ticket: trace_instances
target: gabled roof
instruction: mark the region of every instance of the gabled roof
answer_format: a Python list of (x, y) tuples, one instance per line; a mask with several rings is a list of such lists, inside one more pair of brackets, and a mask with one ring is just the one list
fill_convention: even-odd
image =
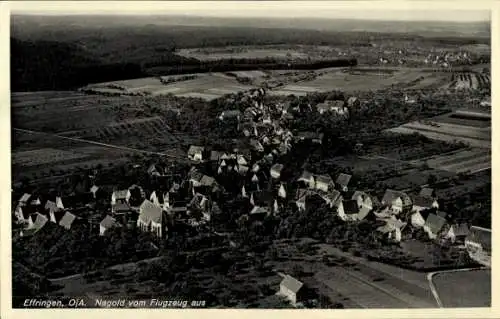
[(114, 205), (112, 205), (112, 212), (115, 213), (123, 212), (127, 212), (131, 210), (131, 208), (127, 203), (123, 202), (118, 202)]
[(442, 217), (435, 214), (430, 214), (427, 218), (424, 226), (428, 227), (430, 231), (434, 234), (438, 234), (446, 223), (446, 219)]
[(302, 287), (303, 287), (303, 283), (293, 277), (289, 275), (285, 275), (285, 276), (281, 282), (280, 285), (285, 287), (293, 293), (297, 294)]
[(24, 203), (28, 202), (31, 197), (31, 194), (26, 193), (22, 195), (22, 196), (19, 200), (19, 202), (24, 202)]
[(309, 182), (312, 179), (314, 179), (314, 177), (312, 173), (306, 170), (304, 170), (300, 176), (299, 175), (298, 181), (305, 181)]
[(427, 197), (423, 197), (418, 195), (413, 198), (413, 205), (421, 207), (430, 208), (431, 208), (435, 200), (433, 198)]
[(321, 193), (321, 195), (324, 199), (326, 201), (333, 204), (337, 201), (340, 196), (340, 192), (338, 192), (338, 191), (333, 189), (326, 193)]
[(254, 206), (250, 212), (250, 215), (261, 214), (267, 214), (269, 210), (268, 209), (267, 207)]
[(65, 212), (64, 216), (62, 218), (59, 223), (59, 225), (68, 229), (70, 229), (72, 225), (76, 218), (76, 216), (69, 212)]
[(466, 239), (468, 241), (470, 241), (481, 245), (483, 249), (487, 251), (487, 252), (491, 252), (491, 229), (488, 229), (476, 226), (472, 226)]
[(41, 229), (47, 223), (48, 219), (47, 217), (39, 213), (36, 213), (35, 216), (36, 216), (34, 222), (33, 226), (32, 227), (37, 229)]
[(396, 198), (400, 198), (403, 202), (403, 206), (408, 206), (412, 205), (412, 203), (411, 199), (406, 193), (399, 191), (388, 189), (387, 189), (382, 200), (382, 202), (386, 204), (387, 205), (391, 205)]
[(54, 201), (48, 200), (47, 200), (45, 204), (44, 209), (50, 211), (58, 210), (59, 209)]
[(425, 187), (423, 188), (422, 188), (419, 194), (419, 196), (424, 197), (433, 198), (435, 194), (434, 189)]
[(127, 189), (123, 189), (125, 190), (118, 190), (113, 192), (113, 194), (116, 200), (125, 200), (127, 197), (129, 193), (129, 190)]
[(359, 213), (359, 208), (356, 200), (344, 200), (342, 203), (344, 209), (344, 213), (348, 215), (357, 214)]
[(315, 178), (316, 183), (320, 183), (327, 184), (327, 185), (333, 183), (333, 182), (332, 178), (328, 175), (316, 175)]
[(466, 236), (469, 234), (469, 230), (470, 231), (468, 226), (467, 223), (459, 223), (461, 224), (456, 223), (456, 224), (451, 225), (451, 227), (455, 236)]
[(204, 147), (200, 146), (196, 146), (192, 145), (188, 150), (188, 155), (193, 155), (198, 153), (202, 153), (204, 151)]
[(348, 186), (349, 183), (352, 177), (352, 175), (341, 173), (337, 178), (336, 183), (344, 187)]
[(148, 224), (151, 222), (160, 223), (162, 220), (163, 215), (161, 207), (158, 206), (148, 200), (144, 200), (140, 207), (139, 218), (140, 219), (144, 222)]
[(108, 215), (100, 222), (100, 226), (106, 228), (106, 229), (117, 226), (120, 226), (120, 222), (119, 224), (116, 219)]
[(358, 215), (358, 219), (361, 220), (362, 220), (367, 217), (371, 210), (367, 207), (366, 206), (362, 206), (359, 210)]

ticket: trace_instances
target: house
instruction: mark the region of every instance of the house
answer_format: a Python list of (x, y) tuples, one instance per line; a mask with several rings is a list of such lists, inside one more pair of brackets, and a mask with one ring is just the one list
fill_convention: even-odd
[(337, 211), (340, 218), (344, 221), (353, 221), (357, 220), (359, 212), (359, 208), (358, 204), (356, 200), (343, 200), (338, 204), (341, 204), (337, 207)]
[(188, 205), (188, 206), (193, 208), (197, 208), (203, 211), (205, 211), (207, 210), (209, 206), (209, 202), (208, 198), (204, 195), (199, 193), (196, 193), (193, 197)]
[(373, 210), (378, 208), (382, 205), (381, 204), (377, 197), (366, 193), (361, 191), (354, 191), (351, 197), (350, 198), (357, 201), (360, 208), (366, 208), (369, 210)]
[(412, 203), (413, 203), (412, 207), (412, 211), (415, 212), (419, 212), (426, 209), (438, 209), (439, 205), (437, 201), (431, 197), (425, 197), (417, 195), (413, 198)]
[(162, 176), (164, 172), (162, 168), (158, 165), (157, 164), (153, 164), (151, 165), (150, 165), (147, 171), (150, 176)]
[(279, 179), (284, 166), (283, 164), (275, 164), (271, 167), (270, 171), (270, 174), (272, 178), (277, 179)]
[(287, 194), (285, 184), (281, 183), (278, 190), (278, 196), (282, 198), (286, 198), (287, 196)]
[(469, 233), (465, 240), (465, 245), (468, 253), (471, 258), (475, 261), (487, 267), (491, 267), (491, 251), (492, 247), (491, 238), (491, 229), (488, 229), (476, 226), (471, 226)]
[(333, 189), (333, 182), (332, 178), (328, 175), (317, 175), (314, 177), (315, 183), (315, 187), (316, 189), (324, 192), (328, 192), (332, 187)]
[(432, 214), (429, 214), (423, 227), (424, 230), (428, 235), (430, 239), (434, 239), (438, 237), (440, 235), (441, 231), (447, 222), (445, 218), (440, 216), (436, 214), (430, 213)]
[(147, 232), (148, 231), (159, 238), (163, 238), (168, 227), (164, 226), (165, 220), (163, 211), (161, 207), (154, 204), (148, 200), (144, 200), (139, 209), (139, 216), (137, 222), (137, 227), (143, 231)]
[(264, 148), (262, 144), (257, 140), (255, 139), (251, 139), (249, 143), (250, 143), (250, 145), (255, 151), (260, 152), (264, 152)]
[(203, 174), (195, 168), (193, 167), (188, 174), (188, 179), (192, 186), (195, 187), (201, 186), (201, 181), (204, 176), (204, 174)]
[(100, 222), (100, 235), (103, 236), (107, 230), (108, 230), (114, 227), (118, 227), (122, 226), (118, 223), (116, 219), (108, 215)]
[(25, 237), (34, 235), (37, 232), (43, 228), (46, 224), (48, 220), (47, 217), (39, 213), (37, 213), (29, 218), (33, 220), (32, 224), (31, 222), (28, 227), (20, 231), (20, 236)]
[(199, 162), (203, 160), (204, 147), (191, 145), (187, 153), (189, 159), (193, 161)]
[(241, 111), (237, 110), (228, 110), (221, 112), (221, 113), (218, 118), (223, 121), (223, 120), (227, 120), (234, 119), (239, 121), (242, 114)]
[(249, 162), (246, 156), (241, 154), (238, 154), (237, 157), (237, 164), (239, 165), (243, 165), (245, 166), (249, 164)]
[(29, 223), (30, 221), (31, 216), (38, 212), (37, 211), (36, 207), (30, 206), (24, 206), (18, 205), (16, 208), (14, 213), (19, 223)]
[(164, 200), (165, 196), (158, 196), (156, 192), (157, 191), (153, 191), (150, 196), (149, 200), (155, 204), (155, 205), (162, 206), (164, 204)]
[(118, 190), (113, 192), (112, 195), (111, 200), (111, 204), (112, 206), (117, 204), (118, 203), (128, 203), (130, 199), (131, 195), (130, 189), (126, 189), (124, 190)]
[(49, 213), (49, 214), (53, 211), (59, 210), (59, 209), (54, 201), (48, 200), (47, 200), (44, 206), (45, 211)]
[(427, 198), (436, 198), (436, 193), (434, 189), (426, 187), (425, 187), (421, 189), (419, 193), (419, 196)]
[(303, 189), (299, 188), (296, 193), (295, 200), (296, 205), (299, 210), (304, 211), (306, 207), (306, 200), (309, 195), (310, 195), (310, 191), (306, 189)]
[(352, 109), (352, 108), (359, 107), (361, 103), (357, 97), (352, 96), (347, 99), (347, 106)]
[(130, 206), (127, 202), (122, 202), (120, 201), (113, 205), (111, 205), (111, 211), (113, 215), (121, 215), (126, 214), (132, 211), (132, 210)]
[(27, 205), (28, 204), (31, 197), (31, 194), (25, 193), (21, 196), (21, 197), (18, 202), (18, 205), (23, 206)]
[(402, 212), (411, 211), (412, 206), (412, 202), (410, 197), (406, 193), (389, 189), (385, 193), (383, 198), (381, 202), (383, 206), (384, 205), (389, 207), (394, 213), (398, 214)]
[(392, 241), (399, 242), (401, 241), (402, 233), (402, 231), (406, 225), (406, 223), (405, 223), (393, 216), (390, 216), (392, 217), (386, 220), (386, 224), (377, 228), (376, 231), (382, 234), (387, 237), (386, 238)]
[(308, 171), (304, 170), (297, 180), (297, 182), (302, 183), (307, 187), (310, 188), (314, 188), (315, 186), (315, 182), (314, 175)]
[(304, 284), (290, 275), (285, 275), (283, 279), (280, 284), (280, 288), (278, 294), (284, 297), (294, 306), (301, 302), (305, 301)]
[(332, 189), (328, 192), (320, 192), (319, 194), (323, 199), (327, 205), (328, 205), (332, 208), (334, 207), (338, 208), (340, 204), (339, 201), (341, 202), (343, 199), (342, 195), (336, 190)]
[(38, 206), (41, 205), (41, 201), (39, 197), (31, 197), (30, 205), (34, 206)]
[(252, 218), (256, 218), (260, 219), (268, 215), (269, 215), (270, 212), (268, 207), (254, 206), (251, 210), (249, 214)]
[(262, 190), (260, 191), (252, 192), (250, 196), (250, 203), (254, 206), (261, 206), (265, 207), (270, 205), (274, 198), (273, 193), (270, 191), (266, 190)]
[(423, 209), (425, 210), (415, 211), (413, 212), (410, 217), (411, 225), (417, 228), (421, 228), (424, 227), (426, 220), (431, 211), (430, 209)]
[(67, 201), (63, 201), (62, 197), (57, 196), (56, 199), (56, 204), (57, 208), (61, 209), (65, 209), (64, 203), (65, 202)]
[(341, 191), (346, 192), (349, 190), (348, 187), (352, 177), (352, 175), (341, 173), (337, 178), (335, 183)]
[(74, 223), (77, 218), (75, 215), (69, 212), (65, 212), (59, 223), (59, 225), (67, 229), (68, 230), (70, 230)]
[(90, 193), (92, 193), (94, 199), (98, 198), (97, 197), (97, 194), (100, 189), (98, 186), (94, 185), (90, 188)]
[(445, 238), (452, 242), (453, 243), (464, 243), (467, 236), (468, 236), (469, 232), (469, 227), (467, 223), (455, 223), (449, 227), (449, 229), (445, 236)]

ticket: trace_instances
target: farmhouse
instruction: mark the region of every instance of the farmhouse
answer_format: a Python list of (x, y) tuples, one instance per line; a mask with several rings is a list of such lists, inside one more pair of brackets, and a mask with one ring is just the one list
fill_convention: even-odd
[(131, 193), (129, 189), (125, 189), (127, 190), (118, 190), (113, 192), (112, 195), (111, 201), (111, 205), (115, 205), (118, 203), (128, 203), (131, 196)]
[(203, 160), (204, 147), (198, 146), (193, 146), (192, 144), (188, 150), (187, 155), (190, 160), (198, 162)]
[(330, 206), (330, 208), (336, 207), (338, 208), (344, 198), (341, 195), (337, 190), (332, 189), (328, 192), (319, 192), (319, 194), (325, 202), (326, 204)]
[(37, 213), (31, 217), (29, 218), (34, 220), (28, 227), (20, 231), (20, 236), (25, 237), (34, 235), (37, 232), (43, 228), (46, 224), (48, 220), (46, 216), (45, 216), (41, 214)]
[(412, 206), (412, 202), (410, 197), (406, 193), (389, 189), (385, 193), (383, 198), (381, 202), (383, 206), (388, 206), (393, 212), (397, 214), (402, 212), (411, 210)]
[(283, 164), (276, 164), (271, 167), (270, 172), (271, 177), (275, 179), (279, 179), (281, 175), (281, 171), (283, 170)]
[(446, 219), (438, 215), (430, 213), (427, 218), (423, 228), (424, 230), (428, 235), (430, 239), (435, 239), (440, 235), (441, 231), (447, 222)]
[(430, 197), (414, 196), (413, 201), (412, 211), (417, 212), (428, 209), (438, 209), (439, 207), (438, 201)]
[(299, 188), (296, 193), (295, 200), (296, 205), (299, 210), (305, 210), (306, 206), (306, 200), (309, 195), (310, 195), (310, 191), (306, 189), (303, 189)]
[(144, 200), (139, 209), (139, 216), (137, 222), (137, 227), (143, 231), (147, 232), (148, 231), (159, 238), (163, 238), (164, 232), (168, 229), (164, 225), (165, 220), (163, 211), (160, 207), (154, 204), (148, 200)]
[(297, 181), (297, 182), (302, 183), (307, 187), (310, 188), (314, 188), (315, 186), (315, 180), (313, 174), (308, 171), (303, 171), (303, 173), (299, 177)]
[(314, 179), (315, 179), (315, 187), (316, 189), (324, 192), (328, 192), (334, 185), (332, 178), (328, 175), (316, 175)]
[(36, 213), (37, 211), (36, 207), (30, 206), (17, 206), (15, 210), (15, 215), (18, 221), (18, 222), (23, 223), (29, 222), (29, 220), (30, 216)]
[(407, 224), (403, 222), (392, 216), (392, 217), (386, 220), (386, 225), (377, 228), (377, 232), (382, 233), (389, 240), (395, 241), (396, 242), (400, 242), (401, 240), (402, 235), (402, 231), (406, 225)]
[(126, 214), (132, 211), (131, 207), (130, 206), (127, 202), (123, 202), (121, 201), (111, 206), (111, 211), (113, 215), (121, 215)]
[(337, 178), (336, 183), (341, 191), (346, 192), (349, 190), (348, 187), (352, 177), (351, 175), (343, 173), (341, 173)]
[(229, 120), (234, 119), (239, 121), (242, 114), (241, 115), (241, 111), (237, 110), (225, 110), (227, 111), (223, 111), (219, 116), (219, 119), (223, 121), (225, 120)]
[(450, 226), (448, 231), (444, 237), (453, 243), (464, 243), (467, 236), (468, 236), (469, 232), (469, 227), (467, 223), (455, 223)]
[(116, 221), (116, 219), (108, 215), (100, 222), (100, 235), (103, 236), (107, 230), (108, 230), (114, 227), (118, 227), (122, 226)]
[(25, 192), (19, 200), (18, 203), (21, 206), (23, 206), (27, 205), (31, 197), (31, 194), (26, 193)]
[(75, 221), (77, 218), (75, 215), (69, 212), (65, 212), (65, 213), (59, 223), (59, 225), (69, 230), (73, 225)]
[(476, 226), (471, 226), (469, 233), (465, 240), (465, 245), (469, 255), (472, 259), (481, 264), (488, 267), (491, 267), (491, 229), (488, 229)]
[(429, 215), (431, 211), (430, 209), (422, 209), (424, 210), (415, 211), (412, 213), (410, 219), (411, 225), (417, 228), (421, 228), (425, 225), (427, 218)]
[(304, 284), (290, 275), (285, 275), (283, 279), (280, 284), (280, 289), (278, 294), (287, 298), (292, 305), (295, 306), (299, 303), (305, 301)]

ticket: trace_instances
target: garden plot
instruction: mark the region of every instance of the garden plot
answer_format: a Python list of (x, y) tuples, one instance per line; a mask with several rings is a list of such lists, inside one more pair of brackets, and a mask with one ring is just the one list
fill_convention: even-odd
[(35, 150), (16, 152), (12, 152), (12, 163), (15, 165), (25, 166), (24, 167), (41, 165), (71, 160), (77, 160), (87, 158), (89, 157), (89, 155), (75, 152), (51, 148), (41, 148)]

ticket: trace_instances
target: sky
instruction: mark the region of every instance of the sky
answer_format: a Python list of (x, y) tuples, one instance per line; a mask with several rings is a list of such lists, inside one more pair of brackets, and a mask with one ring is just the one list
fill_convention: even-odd
[(148, 15), (182, 15), (216, 17), (250, 17), (273, 18), (280, 17), (350, 19), (432, 21), (490, 21), (489, 1), (464, 1), (460, 0), (450, 1), (417, 1), (413, 0), (385, 1), (373, 1), (229, 1), (165, 1), (161, 2), (149, 1), (21, 1), (14, 1), (8, 3), (12, 13), (17, 14), (63, 15), (81, 14)]

